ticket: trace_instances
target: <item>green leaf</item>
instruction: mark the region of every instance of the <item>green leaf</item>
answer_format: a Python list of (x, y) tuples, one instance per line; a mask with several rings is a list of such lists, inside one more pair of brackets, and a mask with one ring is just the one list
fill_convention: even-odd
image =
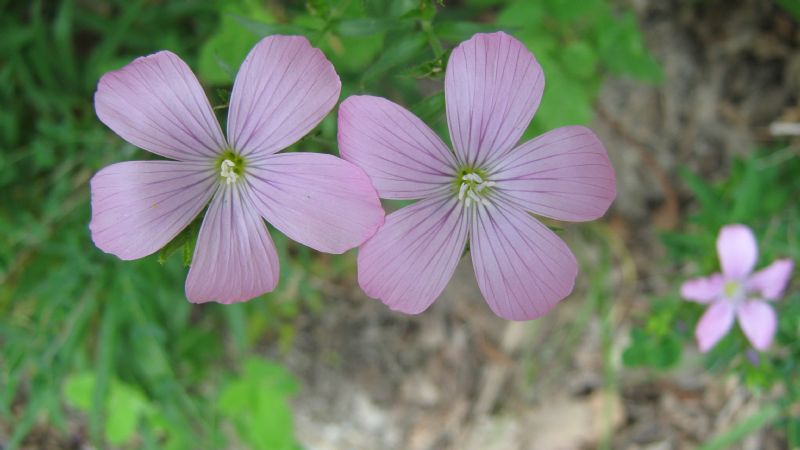
[(110, 443), (117, 445), (127, 442), (134, 436), (140, 419), (148, 407), (148, 401), (139, 391), (128, 385), (121, 382), (116, 382), (112, 384), (108, 402), (106, 424), (106, 437)]
[(340, 74), (345, 73), (353, 73), (357, 75), (361, 74), (365, 69), (383, 49), (384, 41), (384, 34), (377, 34), (368, 39), (357, 37), (335, 36), (329, 34), (329, 38), (320, 42), (320, 47), (329, 58)]
[(467, 40), (477, 33), (489, 33), (498, 31), (497, 25), (493, 24), (489, 24), (477, 23), (469, 21), (464, 21), (444, 20), (435, 24), (435, 32), (437, 36), (446, 41), (457, 43)]
[(441, 117), (445, 110), (445, 105), (444, 92), (440, 91), (418, 102), (411, 110), (414, 114), (420, 118), (423, 122), (428, 124)]
[(795, 20), (800, 21), (800, 0), (778, 0), (778, 4), (794, 16)]
[(83, 372), (69, 376), (65, 382), (64, 387), (64, 397), (68, 404), (74, 408), (86, 412), (90, 410), (92, 402), (92, 394), (94, 390), (95, 382), (95, 375), (90, 372)]
[(269, 450), (289, 450), (297, 447), (293, 433), (292, 415), (287, 400), (288, 396), (293, 395), (297, 390), (297, 384), (294, 378), (280, 365), (252, 357), (246, 361), (241, 377), (231, 380), (223, 390), (217, 404), (221, 414), (231, 420), (234, 424), (240, 439), (248, 444), (249, 448)]
[(719, 197), (714, 191), (712, 187), (702, 178), (685, 168), (680, 168), (678, 174), (692, 192), (705, 212), (712, 214), (716, 214), (720, 205), (720, 201)]
[(644, 46), (636, 18), (631, 12), (627, 12), (618, 20), (609, 22), (606, 28), (601, 30), (598, 37), (598, 52), (605, 66), (613, 73), (620, 75), (629, 75), (640, 80), (655, 83), (663, 82), (664, 75), (659, 64)]
[(354, 18), (340, 21), (336, 27), (336, 32), (342, 36), (356, 36), (354, 37), (368, 36), (388, 31), (412, 27), (415, 23), (411, 20), (405, 19), (396, 19)]
[(597, 75), (598, 57), (593, 48), (583, 41), (576, 41), (564, 47), (559, 56), (560, 61), (566, 73), (581, 79), (590, 79)]
[(265, 9), (263, 3), (256, 0), (240, 0), (235, 2), (226, 3), (224, 8), (221, 12), (221, 20), (218, 29), (201, 47), (198, 66), (198, 71), (201, 79), (213, 84), (228, 84), (232, 82), (238, 67), (242, 62), (249, 51), (260, 38), (258, 34), (244, 30), (237, 16), (256, 22), (268, 24), (275, 21), (269, 11)]
[(444, 77), (447, 60), (449, 59), (450, 51), (446, 51), (441, 56), (414, 66), (405, 71), (404, 74), (416, 78), (427, 78), (440, 79)]
[(584, 3), (588, 3), (588, 0), (583, 0), (580, 2), (576, 2), (573, 0), (544, 0), (548, 13), (557, 21), (565, 23), (570, 23), (585, 15)]
[(427, 40), (426, 36), (418, 33), (411, 35), (406, 35), (401, 39), (396, 41), (388, 47), (376, 62), (364, 72), (362, 79), (364, 81), (370, 80), (401, 64), (406, 63), (419, 53), (418, 52), (425, 47)]
[(158, 263), (164, 265), (169, 257), (179, 249), (182, 249), (182, 259), (185, 267), (190, 266), (197, 237), (205, 212), (203, 212), (189, 225), (158, 252)]
[(509, 5), (501, 11), (496, 20), (497, 24), (504, 27), (520, 28), (526, 30), (535, 29), (541, 22), (545, 14), (544, 5), (541, 1), (517, 0)]
[(595, 82), (590, 83), (578, 80), (564, 73), (559, 64), (546, 58), (540, 58), (540, 62), (547, 77), (543, 99), (531, 127), (523, 138), (530, 138), (540, 134), (545, 131), (568, 125), (584, 125), (590, 123), (593, 117), (592, 104), (597, 86)]
[[(105, 422), (105, 437), (111, 443), (117, 445), (129, 441), (135, 433), (139, 421), (143, 414), (147, 412), (150, 407), (148, 400), (143, 394), (133, 387), (118, 380), (112, 380), (108, 396), (105, 400), (104, 409), (106, 413)], [(84, 412), (89, 412), (92, 407), (92, 402), (96, 386), (96, 376), (90, 372), (82, 372), (70, 376), (66, 381), (64, 387), (64, 397), (69, 405)]]

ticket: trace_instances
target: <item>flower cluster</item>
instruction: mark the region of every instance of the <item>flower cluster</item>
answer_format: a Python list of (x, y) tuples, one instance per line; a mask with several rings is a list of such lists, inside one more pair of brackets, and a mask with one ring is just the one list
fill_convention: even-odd
[[(365, 292), (396, 310), (413, 314), (425, 310), (443, 291), (468, 245), (480, 290), (495, 314), (510, 320), (526, 320), (542, 316), (571, 292), (579, 267), (567, 244), (530, 213), (563, 221), (587, 221), (602, 217), (616, 196), (615, 174), (603, 145), (591, 130), (577, 126), (562, 127), (527, 142), (518, 143), (538, 108), (544, 89), (544, 73), (533, 55), (516, 39), (502, 32), (476, 35), (453, 50), (445, 74), (445, 100), (452, 150), (430, 128), (405, 108), (380, 97), (352, 96), (339, 108), (339, 146), (343, 159), (320, 153), (277, 153), (306, 135), (338, 102), (341, 84), (332, 64), (303, 37), (269, 36), (254, 47), (238, 71), (231, 96), (225, 136), (196, 77), (182, 60), (168, 51), (141, 58), (101, 78), (94, 101), (99, 119), (128, 142), (170, 160), (123, 162), (102, 169), (91, 180), (92, 207), (91, 232), (96, 246), (125, 260), (145, 257), (163, 247), (206, 209), (186, 283), (186, 295), (191, 302), (242, 302), (274, 289), (278, 279), (278, 259), (264, 220), (294, 240), (323, 252), (340, 253), (359, 246), (358, 281)], [(384, 218), (379, 198), (419, 201)]]

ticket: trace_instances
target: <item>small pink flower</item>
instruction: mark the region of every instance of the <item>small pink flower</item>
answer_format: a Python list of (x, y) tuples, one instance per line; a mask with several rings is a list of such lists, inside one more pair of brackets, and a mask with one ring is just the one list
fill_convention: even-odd
[(717, 247), (722, 273), (716, 273), (708, 277), (689, 280), (681, 286), (681, 296), (687, 300), (710, 305), (698, 323), (695, 334), (701, 351), (706, 352), (728, 333), (736, 317), (744, 333), (755, 348), (763, 352), (770, 346), (776, 331), (777, 323), (775, 312), (767, 302), (777, 300), (782, 294), (790, 278), (793, 268), (793, 261), (786, 259), (778, 260), (760, 271), (752, 273), (758, 258), (757, 243), (751, 230), (747, 226), (735, 224), (723, 227), (717, 239)]
[(95, 95), (95, 107), (99, 119), (129, 143), (174, 161), (136, 161), (114, 164), (99, 171), (91, 181), (92, 218), (89, 228), (97, 247), (128, 261), (152, 254), (168, 243), (210, 204), (203, 220), (186, 283), (186, 295), (191, 302), (216, 301), (226, 303), (245, 301), (275, 288), (279, 272), (278, 256), (262, 217), (292, 239), (321, 251), (339, 254), (364, 242), (383, 222), (383, 210), (367, 175), (355, 165), (330, 155), (309, 153), (275, 153), (299, 140), (328, 114), (338, 100), (341, 83), (331, 63), (302, 36), (271, 36), (258, 43), (243, 62), (235, 81), (229, 106), (226, 138), (196, 77), (179, 57), (166, 51), (139, 58), (123, 68), (103, 75)]
[(578, 269), (576, 261), (565, 242), (528, 212), (565, 221), (587, 221), (602, 217), (616, 195), (614, 172), (603, 146), (592, 131), (578, 126), (561, 127), (530, 141), (517, 145), (540, 103), (544, 86), (544, 75), (534, 56), (517, 40), (503, 32), (477, 35), (453, 49), (445, 75), (445, 96), (448, 124), (454, 152), (424, 123), (406, 109), (381, 97), (353, 96), (342, 103), (339, 112), (339, 144), (342, 157), (357, 164), (368, 173), (382, 198), (421, 201), (390, 214), (378, 232), (360, 248), (358, 258), (358, 281), (366, 293), (399, 311), (416, 315), (430, 306), (446, 287), (469, 239), (473, 265), (481, 292), (496, 315), (513, 320), (527, 320), (541, 316), (571, 292)]

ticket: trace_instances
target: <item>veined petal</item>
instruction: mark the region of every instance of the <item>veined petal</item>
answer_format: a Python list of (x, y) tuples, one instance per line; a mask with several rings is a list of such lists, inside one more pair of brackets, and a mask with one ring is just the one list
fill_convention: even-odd
[(767, 267), (754, 273), (747, 281), (747, 287), (749, 292), (758, 292), (764, 300), (775, 300), (780, 298), (790, 279), (794, 266), (793, 260), (787, 259), (782, 259), (775, 261)]
[(176, 55), (168, 51), (162, 51), (152, 55), (138, 58), (121, 69), (107, 73), (100, 79), (94, 99), (96, 112), (100, 120), (125, 140), (136, 146), (165, 157), (180, 160), (205, 160), (213, 158), (225, 148), (225, 140), (218, 122), (199, 82), (188, 66)]
[(729, 332), (734, 320), (734, 307), (728, 300), (721, 300), (712, 303), (707, 309), (699, 321), (696, 328), (695, 333), (700, 351), (705, 353), (709, 350), (721, 339)]
[(599, 218), (605, 213), (616, 196), (616, 177), (605, 149), (595, 134), (589, 129), (579, 126), (568, 126), (553, 130), (516, 148), (497, 162), (489, 177), (497, 183), (497, 189), (525, 210), (544, 216), (567, 221), (586, 221)]
[(716, 243), (723, 274), (728, 278), (741, 280), (752, 272), (758, 257), (758, 252), (756, 240), (751, 229), (744, 225), (735, 224), (724, 226), (721, 230)]
[(91, 196), (92, 218), (89, 226), (93, 240), (98, 248), (126, 260), (137, 259), (152, 254), (167, 244), (199, 214), (212, 196), (215, 185), (215, 175), (209, 164), (171, 161), (132, 161), (110, 165), (95, 174), (91, 181)]
[(751, 343), (753, 347), (760, 351), (766, 350), (771, 344), (777, 328), (777, 317), (772, 307), (765, 302), (759, 301), (749, 301), (740, 305), (737, 310), (737, 318), (742, 329), (745, 335)]
[(371, 297), (379, 299), (392, 309), (410, 314), (417, 314), (428, 308), (443, 291), (451, 277), (464, 251), (468, 230), (462, 205), (450, 195), (425, 199), (387, 215), (385, 224), (360, 248), (358, 256), (358, 280), (363, 290)]
[(472, 260), (480, 290), (495, 314), (508, 320), (531, 320), (545, 314), (572, 291), (578, 270), (577, 263), (574, 256), (566, 244), (553, 232), (533, 217), (514, 207), (498, 202), (494, 202), (487, 206), (480, 205), (472, 222), (471, 245)]
[(502, 32), (489, 34), (477, 34), (454, 49), (447, 65), (445, 80), (446, 109), (451, 139), (459, 159), (466, 164), (479, 167), (496, 160), (510, 151), (517, 143), (530, 122), (539, 105), (544, 87), (544, 76), (541, 68), (531, 52), (518, 40)]
[(320, 50), (313, 47), (305, 37), (276, 35), (263, 38), (249, 53), (238, 72), (231, 95), (228, 122), (228, 136), (231, 146), (244, 156), (253, 155), (266, 156), (287, 147), (300, 139), (319, 123), (331, 110), (339, 98), (341, 83), (332, 65)]
[(723, 292), (724, 284), (724, 279), (721, 274), (715, 274), (708, 277), (701, 277), (688, 280), (681, 285), (681, 295), (684, 299), (698, 303), (705, 304), (720, 298)]
[(279, 272), (278, 256), (265, 224), (252, 205), (242, 183), (230, 185), (220, 185), (203, 220), (185, 287), (187, 297), (193, 304), (214, 301), (226, 304), (245, 301), (273, 290), (278, 282)]
[(338, 137), (340, 151), (343, 158), (356, 164), (367, 172), (381, 197), (391, 199), (415, 199), (428, 197), (441, 190), (454, 180), (456, 162), (454, 156), (438, 136), (417, 117), (403, 107), (380, 97), (364, 96), (350, 96), (340, 105)]
[(310, 153), (285, 153), (270, 156), (247, 168), (246, 176), (254, 206), (264, 218), (282, 232), (294, 240), (318, 250), (330, 253), (342, 253), (361, 244), (373, 235), (383, 223), (384, 213), (376, 192), (365, 172), (353, 164), (331, 155)]

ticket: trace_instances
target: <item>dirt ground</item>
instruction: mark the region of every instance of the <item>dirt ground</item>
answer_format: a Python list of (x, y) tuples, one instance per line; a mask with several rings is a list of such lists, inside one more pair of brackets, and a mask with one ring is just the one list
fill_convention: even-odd
[[(624, 79), (610, 79), (602, 90), (593, 127), (607, 146), (617, 172), (619, 197), (602, 225), (570, 224), (563, 235), (584, 263), (575, 293), (549, 316), (530, 323), (509, 323), (494, 316), (480, 296), (468, 257), (464, 259), (442, 297), (424, 314), (411, 317), (393, 313), (376, 301), (368, 299), (353, 285), (329, 297), (325, 313), (302, 324), (293, 349), (281, 357), (302, 380), (304, 388), (295, 402), (297, 436), (310, 449), (486, 450), (612, 448), (630, 450), (691, 449), (759, 408), (759, 402), (734, 380), (716, 378), (703, 371), (692, 348), (686, 351), (680, 368), (664, 374), (621, 368), (619, 355), (625, 346), (631, 318), (647, 310), (648, 298), (671, 289), (653, 263), (663, 256), (655, 238), (658, 230), (678, 227), (686, 210), (693, 206), (676, 174), (678, 167), (687, 167), (715, 180), (724, 177), (732, 155), (743, 154), (771, 140), (769, 125), (779, 119), (800, 117), (800, 27), (770, 0), (650, 1), (635, 1), (649, 47), (665, 67), (666, 83), (655, 87)], [(615, 253), (607, 289), (610, 294), (610, 326), (585, 313), (593, 293), (589, 281), (601, 233)], [(784, 449), (787, 444), (768, 431), (754, 434), (734, 449)], [(610, 341), (611, 355), (603, 353), (602, 340)]]

